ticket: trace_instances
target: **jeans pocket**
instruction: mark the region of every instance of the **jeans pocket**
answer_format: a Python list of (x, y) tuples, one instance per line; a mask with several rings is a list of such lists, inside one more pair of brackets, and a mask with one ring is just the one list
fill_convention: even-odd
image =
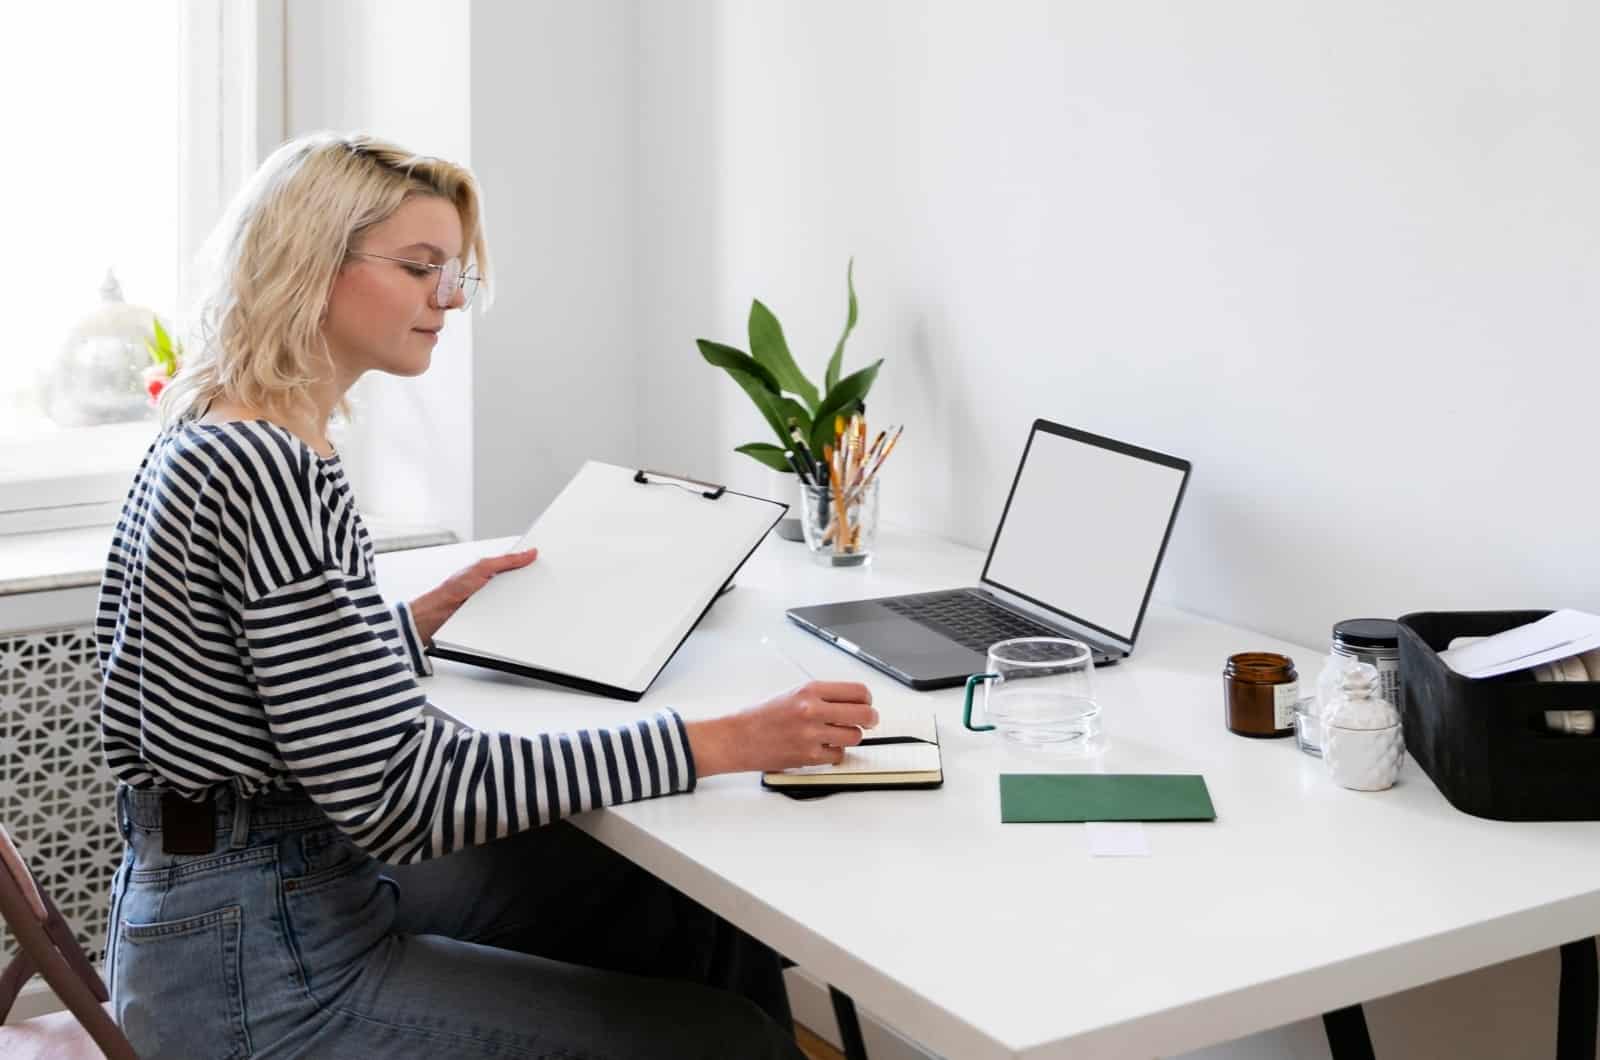
[(250, 1053), (242, 984), (241, 953), (242, 908), (231, 906), (179, 920), (148, 923), (124, 922), (118, 925), (115, 1015), (140, 1057), (243, 1057)]
[(305, 875), (287, 878), (282, 881), (282, 897), (289, 937), (304, 983), (314, 999), (323, 1004), (330, 1003), (356, 976), (393, 929), (396, 905), (394, 887), (381, 873), (381, 864), (345, 841), (306, 859), (320, 868)]

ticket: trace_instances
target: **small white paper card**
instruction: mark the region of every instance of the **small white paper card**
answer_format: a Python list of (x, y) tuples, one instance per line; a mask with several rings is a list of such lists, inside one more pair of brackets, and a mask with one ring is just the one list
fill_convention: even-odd
[(1141, 822), (1086, 822), (1089, 854), (1094, 857), (1147, 857), (1151, 854), (1146, 831)]

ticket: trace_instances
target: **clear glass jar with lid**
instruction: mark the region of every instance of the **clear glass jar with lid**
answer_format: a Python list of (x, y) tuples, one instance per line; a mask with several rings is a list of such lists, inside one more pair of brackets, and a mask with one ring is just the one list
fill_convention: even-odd
[(1357, 618), (1337, 622), (1332, 629), (1331, 653), (1373, 666), (1379, 676), (1382, 697), (1387, 700), (1398, 710), (1402, 707), (1398, 625), (1393, 619)]
[(147, 308), (125, 302), (114, 272), (108, 271), (100, 289), (100, 302), (69, 331), (65, 342), (49, 366), (43, 381), (43, 411), (60, 426), (73, 427), (140, 420), (152, 414), (141, 373), (151, 362), (145, 343), (152, 334), (153, 312)]

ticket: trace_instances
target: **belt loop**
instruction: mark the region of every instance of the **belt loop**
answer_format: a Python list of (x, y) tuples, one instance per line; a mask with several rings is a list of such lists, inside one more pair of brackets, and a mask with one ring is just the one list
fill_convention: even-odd
[(128, 809), (129, 786), (125, 783), (118, 783), (115, 791), (114, 810), (117, 831), (126, 843), (130, 840), (131, 832), (131, 815)]
[(245, 848), (250, 823), (249, 801), (242, 793), (241, 786), (236, 779), (233, 785), (235, 800), (232, 832), (230, 848), (234, 850)]

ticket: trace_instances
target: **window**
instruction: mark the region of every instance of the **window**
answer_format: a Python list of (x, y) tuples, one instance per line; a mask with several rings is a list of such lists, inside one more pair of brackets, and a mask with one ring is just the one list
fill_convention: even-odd
[[(143, 376), (151, 362), (142, 341), (152, 315), (174, 321), (190, 258), (233, 190), (281, 131), (281, 0), (156, 0), (138, 5), (108, 0), (56, 0), (29, 7), (0, 42), (0, 90), (8, 100), (7, 249), (0, 256), (0, 283), (12, 299), (0, 355), (0, 534), (113, 521), (130, 475), (156, 428)], [(117, 293), (127, 304), (109, 308), (101, 300)]]

